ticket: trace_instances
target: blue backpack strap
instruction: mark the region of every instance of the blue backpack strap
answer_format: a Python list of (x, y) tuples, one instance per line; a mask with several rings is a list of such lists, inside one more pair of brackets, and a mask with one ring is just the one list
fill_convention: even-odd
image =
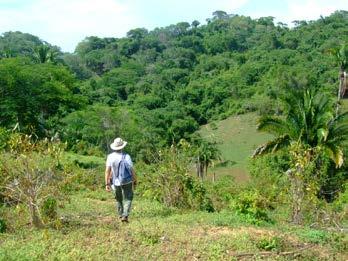
[(123, 153), (122, 152), (122, 157), (119, 163), (118, 162), (117, 171), (117, 176), (116, 176), (117, 178), (120, 174), (120, 167), (121, 163), (125, 158)]
[(117, 178), (119, 175), (119, 169), (121, 164), (120, 163), (125, 160), (126, 154), (122, 153), (122, 157), (121, 160), (118, 165)]

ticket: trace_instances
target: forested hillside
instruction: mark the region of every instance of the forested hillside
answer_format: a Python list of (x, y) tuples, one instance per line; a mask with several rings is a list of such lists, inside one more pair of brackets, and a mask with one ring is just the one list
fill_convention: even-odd
[(147, 161), (153, 150), (177, 142), (181, 139), (193, 140), (192, 134), (202, 125), (212, 120), (223, 119), (230, 115), (254, 111), (264, 114), (278, 113), (281, 109), (277, 101), (279, 94), (297, 86), (309, 85), (335, 93), (337, 88), (339, 65), (328, 51), (348, 41), (348, 11), (338, 11), (327, 17), (322, 17), (315, 21), (295, 21), (292, 28), (283, 23), (274, 24), (274, 17), (264, 17), (257, 19), (215, 11), (203, 26), (197, 21), (179, 23), (150, 31), (144, 28), (131, 29), (124, 38), (100, 38), (90, 35), (78, 44), (74, 53), (62, 53), (58, 47), (49, 44), (35, 36), (19, 32), (6, 32), (0, 38), (0, 126), (5, 129), (17, 128), (26, 133), (34, 133), (40, 137), (58, 137), (68, 143), (70, 149), (85, 154), (103, 155), (109, 143), (116, 135), (132, 141), (128, 150), (138, 158)]

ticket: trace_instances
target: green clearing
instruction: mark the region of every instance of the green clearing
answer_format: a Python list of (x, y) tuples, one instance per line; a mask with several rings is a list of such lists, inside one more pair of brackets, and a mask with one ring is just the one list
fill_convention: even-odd
[(63, 160), (69, 162), (74, 163), (80, 166), (80, 167), (91, 168), (97, 168), (95, 167), (101, 168), (105, 166), (105, 159), (101, 157), (95, 156), (91, 156), (81, 155), (71, 152), (65, 152), (63, 156)]
[(261, 144), (265, 142), (272, 137), (268, 134), (258, 132), (256, 129), (258, 115), (255, 113), (242, 114), (244, 115), (233, 116), (216, 123), (214, 122), (204, 126), (201, 128), (200, 132), (205, 139), (218, 142), (218, 147), (222, 154), (223, 166), (216, 167), (209, 170), (210, 174), (215, 172), (217, 177), (228, 175), (232, 175), (238, 181), (244, 181), (248, 179), (247, 165), (254, 149)]
[[(7, 234), (0, 234), (0, 260), (242, 260), (306, 260), (346, 260), (348, 256), (344, 251), (348, 248), (348, 241), (347, 234), (329, 232), (322, 230), (311, 230), (300, 227), (292, 227), (287, 225), (277, 226), (267, 224), (256, 226), (248, 224), (243, 218), (228, 210), (218, 213), (183, 211), (169, 208), (157, 203), (137, 199), (134, 203), (134, 210), (129, 224), (121, 224), (114, 215), (114, 202), (111, 194), (101, 191), (81, 191), (71, 197), (70, 202), (60, 211), (61, 219), (49, 228), (41, 230), (35, 230), (19, 224), (10, 224), (13, 228), (18, 226), (18, 229)], [(11, 214), (23, 214), (21, 207), (16, 207)], [(248, 252), (246, 256), (237, 256)]]

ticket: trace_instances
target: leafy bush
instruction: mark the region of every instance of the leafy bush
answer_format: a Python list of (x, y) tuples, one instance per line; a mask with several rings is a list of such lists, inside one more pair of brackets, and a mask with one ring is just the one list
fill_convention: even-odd
[(232, 203), (232, 208), (242, 215), (247, 219), (249, 223), (255, 224), (259, 224), (264, 221), (269, 222), (271, 221), (267, 213), (268, 205), (267, 199), (262, 196), (257, 190), (245, 190), (238, 195)]
[(348, 218), (348, 181), (343, 187), (343, 191), (339, 194), (338, 198), (332, 203), (333, 209), (337, 214), (338, 212), (340, 217), (339, 219), (340, 221), (344, 220)]
[(15, 203), (24, 203), (27, 207), (30, 214), (32, 224), (36, 227), (43, 227), (41, 208), (47, 198), (52, 197), (61, 197), (65, 196), (61, 193), (60, 186), (65, 177), (65, 173), (61, 169), (59, 158), (61, 153), (64, 148), (63, 144), (51, 142), (46, 139), (41, 141), (33, 141), (30, 136), (18, 134), (13, 134), (9, 141), (10, 152), (0, 153), (0, 179), (5, 188), (1, 191), (2, 196)]
[(207, 192), (213, 203), (214, 208), (217, 210), (221, 210), (230, 204), (234, 197), (236, 197), (241, 188), (241, 187), (236, 185), (232, 176), (224, 176), (220, 178), (215, 182), (211, 183), (212, 182), (205, 182), (205, 186), (207, 190)]
[(100, 174), (104, 171), (99, 168), (93, 169), (88, 169), (86, 170), (72, 163), (67, 163), (63, 165), (63, 169), (65, 173), (65, 178), (60, 185), (63, 192), (69, 193), (73, 191), (77, 191), (86, 189), (95, 190), (103, 186), (104, 182), (103, 175)]
[(264, 155), (264, 156), (255, 158), (249, 161), (248, 169), (251, 175), (251, 180), (249, 186), (254, 189), (264, 198), (268, 205), (268, 209), (274, 209), (280, 206), (284, 206), (290, 204), (290, 196), (288, 192), (289, 188), (288, 183), (288, 179), (285, 173), (289, 167), (288, 162), (288, 154), (282, 151), (276, 152), (278, 153)]
[(282, 238), (276, 236), (270, 237), (264, 236), (259, 239), (258, 238), (257, 245), (258, 249), (262, 250), (271, 251), (275, 251), (275, 250), (279, 251), (283, 248), (284, 244)]
[(159, 151), (154, 164), (138, 166), (139, 169), (144, 169), (143, 175), (139, 175), (139, 191), (145, 198), (157, 200), (169, 207), (186, 208), (190, 208), (200, 210), (213, 211), (214, 209), (211, 201), (203, 184), (190, 175), (190, 159), (189, 155), (190, 145), (182, 141), (179, 147), (172, 146), (171, 148)]

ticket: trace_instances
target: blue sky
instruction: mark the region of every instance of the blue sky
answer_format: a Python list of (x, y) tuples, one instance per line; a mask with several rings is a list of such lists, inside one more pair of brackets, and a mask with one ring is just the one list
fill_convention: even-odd
[(127, 31), (139, 27), (144, 27), (151, 30), (156, 27), (161, 27), (183, 21), (190, 22), (197, 20), (204, 24), (206, 18), (210, 18), (213, 11), (223, 10), (229, 13), (250, 16), (254, 18), (266, 16), (273, 16), (278, 21), (284, 22), (290, 25), (292, 20), (313, 20), (323, 16), (329, 15), (336, 10), (348, 10), (348, 0), (243, 0), (141, 0), (0, 0), (0, 33), (8, 31), (20, 31), (33, 34), (50, 43), (61, 47), (63, 51), (73, 51), (76, 46), (84, 37), (93, 35), (101, 37), (124, 37)]

